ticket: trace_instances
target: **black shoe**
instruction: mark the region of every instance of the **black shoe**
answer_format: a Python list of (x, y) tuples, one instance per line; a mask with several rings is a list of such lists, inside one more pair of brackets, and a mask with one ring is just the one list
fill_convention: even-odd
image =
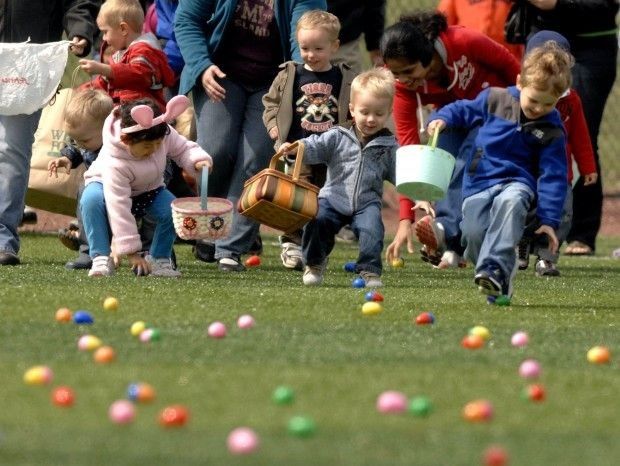
[(246, 270), (246, 268), (238, 259), (228, 258), (223, 258), (218, 261), (218, 270), (225, 272), (241, 272)]
[(67, 262), (64, 267), (69, 270), (86, 270), (91, 268), (92, 264), (92, 259), (86, 254), (81, 253), (75, 260)]
[(215, 244), (202, 241), (197, 241), (195, 245), (192, 248), (192, 252), (195, 258), (204, 262), (211, 263), (216, 262), (215, 255)]
[(529, 266), (530, 243), (527, 239), (522, 239), (518, 244), (517, 248), (518, 270), (526, 270)]
[(8, 252), (0, 252), (0, 265), (19, 265), (20, 261), (19, 257), (15, 254)]
[(506, 288), (501, 272), (500, 271), (487, 269), (489, 270), (482, 270), (475, 275), (474, 281), (481, 293), (493, 296), (498, 296), (502, 294), (504, 288)]
[(248, 252), (249, 255), (256, 255), (260, 256), (262, 254), (263, 250), (263, 246), (262, 239), (260, 235), (257, 235), (255, 239)]

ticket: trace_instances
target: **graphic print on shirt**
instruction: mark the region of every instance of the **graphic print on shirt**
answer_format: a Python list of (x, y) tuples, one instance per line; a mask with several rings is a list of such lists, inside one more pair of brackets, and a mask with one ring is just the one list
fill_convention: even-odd
[(320, 133), (326, 131), (336, 124), (336, 120), (335, 116), (338, 111), (338, 104), (337, 100), (332, 94), (332, 84), (320, 83), (309, 83), (300, 87), (303, 94), (296, 102), (296, 113), (300, 118), (301, 128), (309, 132)]
[(473, 64), (468, 61), (466, 56), (462, 55), (458, 61), (454, 62), (455, 70), (458, 76), (459, 88), (465, 90), (470, 83), (474, 76), (475, 70)]
[(234, 22), (235, 26), (249, 31), (258, 37), (270, 37), (270, 31), (269, 26), (272, 21), (274, 14), (274, 0), (242, 0), (237, 3)]

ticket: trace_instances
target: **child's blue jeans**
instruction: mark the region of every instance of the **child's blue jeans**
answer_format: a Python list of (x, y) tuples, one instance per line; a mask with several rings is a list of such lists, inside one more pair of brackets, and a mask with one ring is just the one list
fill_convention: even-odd
[[(85, 188), (80, 199), (80, 208), (84, 230), (85, 230), (90, 248), (90, 257), (93, 258), (101, 255), (109, 256), (111, 252), (110, 241), (110, 232), (102, 182), (90, 182)], [(167, 189), (162, 189), (145, 212), (157, 223), (149, 253), (154, 258), (170, 258), (176, 235), (172, 218), (171, 203), (175, 198)]]
[(356, 264), (356, 272), (365, 271), (381, 275), (382, 271), (381, 255), (383, 247), (384, 228), (381, 216), (381, 206), (380, 202), (369, 204), (356, 212), (351, 216), (344, 215), (335, 210), (326, 199), (319, 198), (319, 208), (317, 217), (305, 226), (302, 239), (302, 249), (305, 265), (321, 265), (332, 251), (335, 243), (335, 236), (343, 226), (349, 225), (358, 238), (359, 252)]
[(515, 249), (524, 232), (527, 214), (536, 196), (527, 185), (519, 182), (510, 182), (497, 185), (466, 198), (463, 203), (463, 218), (461, 223), (462, 239), (462, 244), (465, 248), (464, 257), (475, 264), (475, 273), (488, 269), (501, 271), (507, 283), (511, 283), (517, 268), (516, 254)]

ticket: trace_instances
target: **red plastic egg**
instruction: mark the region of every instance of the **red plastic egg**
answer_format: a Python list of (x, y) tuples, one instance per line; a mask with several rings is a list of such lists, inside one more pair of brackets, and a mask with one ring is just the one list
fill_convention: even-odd
[(256, 267), (260, 265), (261, 264), (261, 260), (259, 256), (255, 255), (248, 257), (245, 262), (245, 266), (248, 267)]
[(75, 395), (73, 391), (70, 387), (66, 386), (59, 386), (52, 391), (51, 399), (54, 404), (60, 407), (71, 407), (74, 403), (75, 399)]
[(160, 412), (159, 417), (159, 423), (164, 427), (180, 427), (186, 424), (187, 420), (188, 422), (189, 414), (188, 409), (181, 405), (172, 405), (165, 408)]

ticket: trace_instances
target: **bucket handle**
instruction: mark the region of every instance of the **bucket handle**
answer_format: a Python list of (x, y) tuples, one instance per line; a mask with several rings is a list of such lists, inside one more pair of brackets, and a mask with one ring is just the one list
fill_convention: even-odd
[(439, 132), (436, 128), (433, 134), (432, 139), (429, 140), (428, 144), (433, 150), (436, 149), (437, 144), (438, 140)]
[[(298, 181), (300, 175), (302, 164), (303, 164), (304, 144), (302, 141), (299, 140), (292, 143), (288, 148), (289, 150), (296, 149), (297, 151), (295, 162), (293, 170), (292, 181)], [(284, 154), (283, 150), (279, 150), (272, 158), (269, 165), (269, 169), (275, 170), (278, 161)]]
[(200, 204), (201, 210), (206, 211), (207, 209), (208, 184), (209, 171), (206, 167), (201, 170), (200, 196)]

